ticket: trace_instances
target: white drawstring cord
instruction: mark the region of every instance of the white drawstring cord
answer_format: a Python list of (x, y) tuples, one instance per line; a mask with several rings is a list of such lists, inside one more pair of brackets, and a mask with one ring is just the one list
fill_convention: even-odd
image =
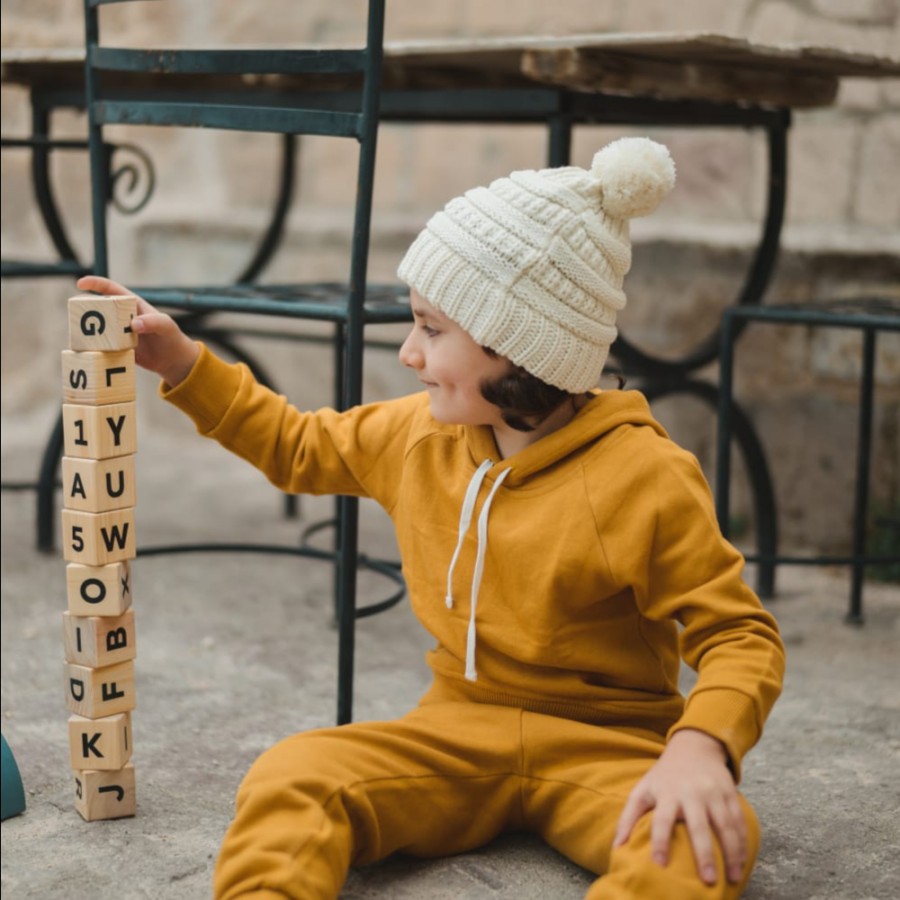
[(475, 472), (467, 488), (461, 511), (458, 529), (458, 541), (449, 568), (447, 576), (447, 588), (445, 600), (447, 608), (452, 608), (453, 604), (452, 589), (452, 576), (459, 557), (464, 540), (470, 526), (475, 505), (480, 488), (485, 476), (493, 465), (493, 460), (486, 459)]

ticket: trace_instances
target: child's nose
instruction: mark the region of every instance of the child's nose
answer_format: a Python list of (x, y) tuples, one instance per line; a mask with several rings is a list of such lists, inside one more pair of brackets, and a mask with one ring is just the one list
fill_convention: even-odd
[(410, 332), (401, 346), (398, 354), (400, 362), (405, 366), (415, 369), (420, 368), (422, 363), (422, 355), (417, 345), (414, 332)]

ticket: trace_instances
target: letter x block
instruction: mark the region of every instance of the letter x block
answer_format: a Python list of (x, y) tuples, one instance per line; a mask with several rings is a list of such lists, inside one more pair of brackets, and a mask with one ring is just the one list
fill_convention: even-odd
[(98, 719), (91, 719), (76, 715), (69, 716), (68, 724), (71, 768), (77, 770), (87, 769), (108, 771), (122, 769), (129, 760), (132, 754), (131, 722), (129, 713), (121, 713), (116, 715)]
[(85, 770), (74, 772), (75, 799), (74, 806), (86, 821), (101, 820), (133, 816), (136, 810), (135, 773), (132, 763), (128, 763), (122, 769), (109, 771)]
[(120, 617), (132, 604), (130, 561), (126, 560), (101, 566), (93, 566), (71, 563), (66, 567), (68, 610), (73, 616), (105, 616)]
[(92, 668), (72, 663), (65, 663), (66, 706), (74, 713), (92, 719), (98, 719), (129, 711), (135, 708), (135, 695), (134, 664), (132, 660), (101, 668)]
[(137, 313), (137, 298), (133, 296), (100, 297), (94, 296), (79, 296), (68, 299), (69, 321), (69, 348), (74, 351), (113, 351), (136, 348), (138, 335), (131, 331), (131, 321)]
[(137, 651), (135, 627), (133, 610), (129, 610), (119, 617), (75, 616), (68, 612), (63, 612), (65, 655), (66, 661), (82, 666), (87, 666), (98, 669), (134, 659)]
[(67, 402), (91, 405), (100, 405), (134, 401), (136, 394), (136, 374), (133, 349), (109, 353), (92, 351), (80, 352), (65, 350), (62, 354), (63, 395)]

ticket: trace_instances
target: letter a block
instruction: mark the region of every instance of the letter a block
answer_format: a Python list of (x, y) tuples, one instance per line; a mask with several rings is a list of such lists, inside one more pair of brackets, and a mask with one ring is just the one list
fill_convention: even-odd
[(68, 299), (69, 321), (69, 348), (74, 351), (113, 351), (136, 348), (138, 335), (131, 331), (131, 321), (137, 313), (137, 298), (133, 296), (98, 297), (94, 296), (79, 296)]
[(84, 770), (74, 772), (75, 796), (75, 808), (86, 821), (92, 821), (126, 817), (135, 815), (136, 807), (135, 776), (133, 764), (129, 763), (123, 769), (110, 771)]
[(68, 404), (62, 405), (65, 456), (98, 460), (134, 454), (136, 450), (136, 405), (133, 401), (95, 406)]
[(64, 630), (65, 657), (68, 662), (100, 669), (136, 658), (136, 637), (133, 610), (129, 610), (120, 617), (74, 616), (67, 612), (63, 612)]
[(134, 662), (128, 661), (102, 668), (91, 668), (71, 663), (65, 664), (65, 676), (66, 704), (69, 710), (79, 715), (92, 719), (98, 719), (129, 711), (135, 708)]
[(61, 515), (63, 530), (63, 555), (66, 560), (90, 566), (104, 566), (109, 563), (135, 558), (136, 552), (134, 507), (102, 513), (92, 513), (63, 509)]
[(101, 566), (92, 566), (70, 563), (66, 568), (68, 605), (68, 611), (74, 616), (105, 616), (119, 617), (131, 606), (132, 599), (131, 588), (131, 568), (128, 560)]
[(132, 756), (131, 724), (129, 712), (120, 714), (100, 719), (91, 719), (76, 715), (69, 716), (68, 724), (71, 768), (77, 770), (101, 770), (105, 771), (122, 769)]
[(101, 512), (135, 506), (136, 500), (134, 455), (101, 460), (94, 460), (63, 457), (62, 466), (63, 503), (66, 508), (94, 512)]
[(65, 350), (62, 355), (63, 395), (66, 402), (90, 405), (100, 405), (134, 401), (136, 394), (136, 375), (133, 349), (109, 353), (92, 351), (80, 352)]

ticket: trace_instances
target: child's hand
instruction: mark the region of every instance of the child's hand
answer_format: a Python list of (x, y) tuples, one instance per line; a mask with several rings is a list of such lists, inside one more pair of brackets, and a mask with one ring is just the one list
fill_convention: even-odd
[(747, 828), (735, 783), (726, 763), (725, 749), (719, 741), (701, 731), (685, 729), (675, 733), (657, 762), (631, 792), (618, 824), (614, 846), (625, 844), (638, 818), (654, 809), (651, 831), (652, 858), (660, 865), (666, 866), (672, 830), (677, 820), (684, 821), (691, 841), (699, 875), (706, 884), (714, 884), (717, 878), (713, 845), (713, 831), (723, 851), (727, 876), (730, 882), (740, 882), (747, 859)]
[[(137, 364), (159, 375), (169, 386), (174, 387), (187, 377), (199, 354), (199, 346), (183, 333), (175, 321), (167, 314), (159, 312), (142, 298), (137, 297), (138, 315), (131, 321), (131, 329), (140, 336), (134, 357)], [(120, 284), (100, 276), (88, 275), (77, 280), (77, 289), (105, 295), (123, 295), (138, 296)]]

